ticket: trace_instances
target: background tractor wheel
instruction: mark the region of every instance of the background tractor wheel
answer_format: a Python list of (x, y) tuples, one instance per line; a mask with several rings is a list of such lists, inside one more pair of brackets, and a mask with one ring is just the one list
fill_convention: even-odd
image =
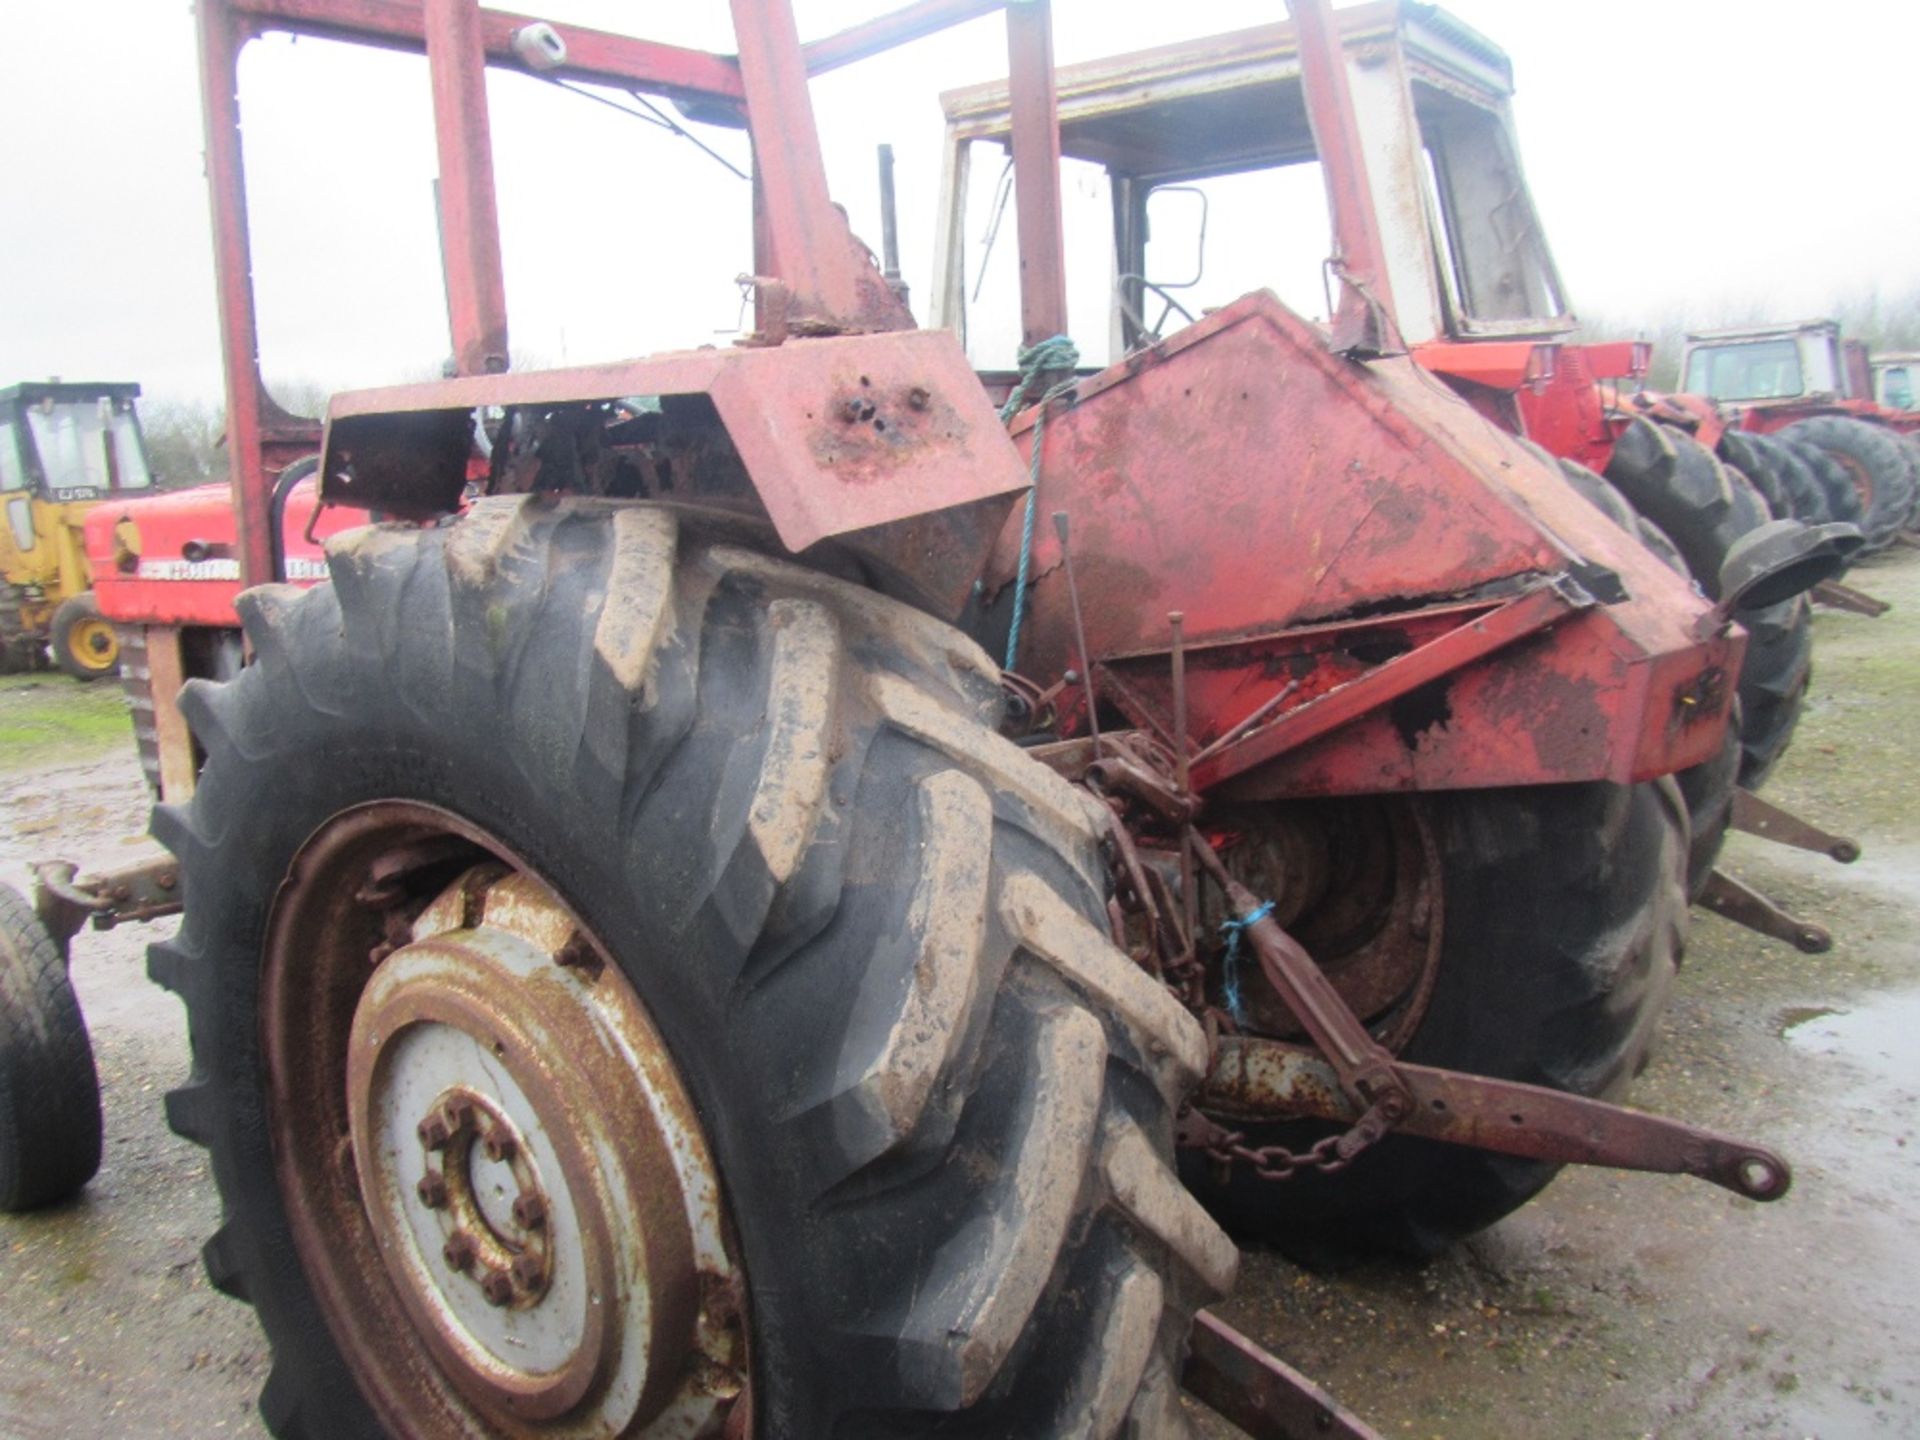
[(49, 646), (55, 662), (61, 670), (76, 680), (86, 682), (115, 674), (119, 659), (119, 641), (114, 626), (102, 616), (95, 596), (89, 592), (67, 598), (56, 610), (50, 627)]
[[(1736, 696), (1721, 751), (1711, 759), (1676, 775), (1691, 823), (1687, 865), (1687, 894), (1691, 901), (1702, 893), (1726, 839), (1742, 755), (1740, 702)], [(1639, 514), (1615, 487), (1595, 472), (1571, 460), (1560, 459), (1560, 469), (1572, 487), (1622, 529), (1634, 535), (1672, 571), (1684, 577), (1689, 576), (1685, 559), (1663, 530)]]
[(61, 954), (29, 903), (13, 888), (0, 884), (0, 1211), (15, 1212), (51, 1204), (76, 1194), (97, 1172), (102, 1156), (102, 1119), (98, 1080), (88, 1033)]
[[(175, 1129), (208, 1146), (227, 1214), (205, 1253), (214, 1284), (253, 1303), (276, 1353), (261, 1409), (278, 1435), (687, 1434), (712, 1423), (739, 1386), (757, 1436), (987, 1434), (1041, 1437), (1185, 1434), (1176, 1386), (1193, 1311), (1228, 1286), (1238, 1257), (1173, 1172), (1172, 1115), (1207, 1063), (1201, 1027), (1109, 939), (1095, 803), (996, 735), (997, 669), (958, 632), (863, 589), (683, 530), (670, 510), (518, 497), (483, 501), (451, 528), (365, 528), (330, 543), (331, 585), (251, 590), (240, 606), (258, 661), (227, 686), (194, 681), (182, 704), (209, 758), (190, 809), (160, 807), (154, 829), (182, 860), (187, 908), (178, 938), (152, 951), (152, 974), (187, 1001), (195, 1071), (168, 1103)], [(648, 1254), (608, 1272), (596, 1256), (645, 1240)], [(620, 1196), (653, 1206), (644, 1226), (623, 1215)], [(620, 1288), (644, 1274), (651, 1308)], [(680, 1138), (660, 1159), (661, 1115)]]
[(1836, 518), (1831, 512), (1824, 486), (1812, 468), (1796, 451), (1773, 437), (1753, 432), (1730, 430), (1724, 433), (1718, 451), (1720, 458), (1748, 476), (1767, 499), (1773, 518), (1794, 518), (1809, 524), (1825, 523)]
[(1846, 472), (1860, 501), (1861, 517), (1856, 521), (1866, 538), (1863, 551), (1869, 553), (1885, 548), (1907, 521), (1914, 502), (1915, 478), (1908, 452), (1893, 433), (1878, 426), (1843, 416), (1817, 416), (1791, 424), (1779, 432), (1782, 439), (1820, 451)]
[(1776, 444), (1799, 460), (1814, 477), (1823, 502), (1823, 518), (1864, 528), (1864, 512), (1860, 495), (1847, 469), (1825, 451), (1816, 446), (1794, 439), (1783, 431), (1772, 437)]
[[(1729, 467), (1687, 435), (1637, 419), (1622, 438), (1606, 475), (1636, 511), (1660, 527), (1677, 547), (1705, 595), (1718, 599), (1720, 569), (1730, 548), (1741, 537), (1770, 518), (1766, 502), (1743, 475)], [(1750, 635), (1737, 687), (1742, 718), (1740, 784), (1757, 789), (1791, 739), (1811, 673), (1811, 611), (1805, 596), (1796, 597), (1739, 617)]]
[[(1642, 1062), (1682, 950), (1687, 904), (1684, 873), (1687, 821), (1677, 787), (1666, 781), (1629, 787), (1600, 784), (1439, 793), (1390, 805), (1421, 808), (1435, 850), (1420, 910), (1441, 951), (1410, 1035), (1392, 1032), (1408, 1015), (1400, 1003), (1367, 1018), (1377, 1034), (1410, 1061), (1541, 1084), (1590, 1096), (1618, 1097)], [(1557, 1167), (1403, 1136), (1390, 1136), (1336, 1174), (1302, 1170), (1285, 1182), (1266, 1182), (1241, 1165), (1224, 1174), (1203, 1153), (1186, 1157), (1189, 1183), (1230, 1230), (1267, 1241), (1310, 1263), (1334, 1263), (1373, 1251), (1429, 1256), (1516, 1209), (1546, 1185)], [(1255, 1125), (1222, 1113), (1220, 1123), (1247, 1132), (1247, 1144), (1303, 1149), (1333, 1129), (1310, 1122)], [(1313, 950), (1314, 916), (1287, 927)], [(1331, 819), (1364, 801), (1315, 802)]]
[(43, 644), (37, 638), (27, 633), (18, 602), (0, 595), (0, 674), (27, 673), (42, 667)]

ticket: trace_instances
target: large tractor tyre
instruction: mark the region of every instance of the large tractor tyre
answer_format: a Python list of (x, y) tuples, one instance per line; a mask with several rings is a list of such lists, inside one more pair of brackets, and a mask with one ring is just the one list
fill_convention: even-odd
[(114, 625), (102, 616), (96, 597), (90, 591), (68, 598), (56, 609), (50, 626), (49, 645), (55, 663), (63, 672), (78, 681), (88, 682), (116, 674), (119, 661), (119, 640)]
[[(1687, 864), (1687, 893), (1690, 900), (1698, 900), (1725, 844), (1742, 756), (1740, 703), (1736, 696), (1723, 744), (1715, 756), (1674, 776), (1687, 805), (1690, 836)], [(1591, 469), (1563, 457), (1558, 465), (1572, 487), (1622, 529), (1633, 535), (1672, 571), (1689, 579), (1686, 561), (1670, 538), (1659, 527), (1637, 513), (1617, 488)]]
[[(1548, 1086), (1587, 1096), (1618, 1097), (1641, 1065), (1682, 952), (1687, 914), (1685, 868), (1688, 821), (1676, 786), (1664, 781), (1624, 787), (1603, 783), (1443, 793), (1395, 803), (1422, 807), (1440, 881), (1430, 895), (1440, 958), (1416, 1029), (1403, 1041), (1381, 1036), (1409, 1061)], [(1558, 1167), (1410, 1137), (1389, 1136), (1334, 1174), (1303, 1168), (1286, 1181), (1265, 1181), (1243, 1164), (1225, 1171), (1203, 1154), (1192, 1154), (1185, 1170), (1190, 1184), (1230, 1231), (1270, 1242), (1307, 1263), (1336, 1264), (1375, 1252), (1427, 1257), (1512, 1212), (1546, 1186)], [(1247, 1146), (1283, 1145), (1299, 1153), (1333, 1130), (1320, 1123), (1253, 1124), (1221, 1112), (1219, 1122), (1244, 1133)]]
[(1795, 518), (1811, 525), (1835, 520), (1824, 487), (1815, 472), (1795, 450), (1772, 437), (1755, 432), (1728, 430), (1723, 434), (1717, 452), (1721, 459), (1747, 476), (1766, 499), (1773, 519)]
[[(1766, 502), (1740, 472), (1726, 465), (1687, 435), (1637, 418), (1618, 443), (1606, 476), (1636, 510), (1662, 529), (1679, 550), (1705, 595), (1718, 599), (1720, 570), (1734, 542), (1770, 518)], [(1740, 616), (1749, 637), (1737, 687), (1742, 716), (1740, 784), (1757, 789), (1791, 740), (1811, 673), (1811, 612), (1804, 595)]]
[(13, 888), (0, 884), (0, 1212), (18, 1212), (59, 1202), (77, 1193), (97, 1173), (102, 1157), (102, 1116), (98, 1078), (86, 1026), (61, 953), (29, 903)]
[(1887, 547), (1906, 523), (1914, 502), (1915, 478), (1907, 450), (1890, 430), (1845, 416), (1817, 416), (1786, 426), (1780, 437), (1820, 451), (1845, 470), (1862, 506), (1858, 522), (1865, 538), (1862, 552), (1871, 553)]
[(1171, 1121), (1208, 1060), (1201, 1027), (1109, 939), (1095, 804), (996, 734), (997, 671), (977, 646), (915, 610), (693, 529), (665, 508), (502, 497), (442, 530), (368, 527), (331, 542), (331, 585), (250, 590), (239, 603), (256, 661), (229, 684), (193, 681), (181, 704), (209, 758), (190, 806), (157, 808), (154, 831), (182, 860), (186, 912), (178, 938), (151, 951), (152, 975), (185, 999), (195, 1064), (167, 1105), (175, 1129), (209, 1148), (226, 1215), (204, 1252), (215, 1285), (254, 1304), (276, 1355), (261, 1410), (279, 1436), (712, 1434), (743, 1387), (729, 1435), (1182, 1435), (1176, 1385), (1194, 1310), (1229, 1287), (1238, 1255), (1175, 1176)]
[(1920, 432), (1893, 432), (1903, 448), (1912, 467), (1916, 482), (1913, 501), (1910, 505), (1903, 527), (1910, 532), (1920, 527)]
[(1849, 470), (1824, 449), (1792, 438), (1783, 430), (1772, 437), (1776, 443), (1801, 461), (1815, 478), (1817, 487), (1824, 501), (1823, 519), (1852, 524), (1864, 531), (1864, 510), (1860, 494), (1855, 486)]

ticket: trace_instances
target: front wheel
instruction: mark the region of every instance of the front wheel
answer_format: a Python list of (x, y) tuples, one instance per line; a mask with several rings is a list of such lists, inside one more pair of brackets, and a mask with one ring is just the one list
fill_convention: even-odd
[(102, 1116), (97, 1071), (84, 1019), (69, 980), (65, 958), (26, 899), (9, 886), (0, 885), (0, 1212), (21, 1211), (59, 1202), (78, 1192), (96, 1174), (102, 1158)]
[(258, 661), (226, 687), (194, 682), (182, 702), (209, 759), (190, 809), (156, 811), (156, 831), (182, 858), (187, 907), (178, 939), (153, 951), (153, 974), (188, 1002), (195, 1074), (168, 1102), (175, 1128), (210, 1148), (227, 1215), (205, 1252), (214, 1283), (253, 1302), (276, 1353), (261, 1409), (275, 1433), (574, 1436), (975, 1434), (1151, 1436), (1183, 1434), (1175, 1386), (1193, 1310), (1229, 1285), (1237, 1256), (1172, 1171), (1172, 1113), (1206, 1062), (1197, 1022), (1108, 939), (1092, 802), (993, 733), (997, 673), (957, 632), (858, 588), (684, 531), (666, 509), (524, 499), (486, 501), (446, 530), (366, 529), (332, 542), (330, 586), (249, 591), (241, 609)]
[(96, 597), (89, 592), (67, 598), (56, 610), (50, 627), (49, 644), (54, 661), (63, 672), (76, 680), (87, 682), (115, 674), (119, 661), (119, 640), (113, 624), (102, 616)]

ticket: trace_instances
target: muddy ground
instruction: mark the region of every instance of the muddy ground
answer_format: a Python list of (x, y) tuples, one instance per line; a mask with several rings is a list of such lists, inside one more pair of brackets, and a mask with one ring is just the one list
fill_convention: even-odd
[[(1700, 914), (1660, 1051), (1633, 1095), (1637, 1103), (1766, 1141), (1793, 1158), (1797, 1182), (1786, 1200), (1762, 1207), (1697, 1182), (1589, 1170), (1564, 1174), (1541, 1199), (1444, 1259), (1424, 1266), (1382, 1263), (1330, 1277), (1306, 1273), (1274, 1254), (1250, 1253), (1226, 1317), (1324, 1383), (1390, 1436), (1475, 1440), (1485, 1437), (1863, 1437), (1920, 1435), (1920, 1043), (1920, 555), (1904, 551), (1856, 572), (1857, 583), (1897, 603), (1885, 619), (1821, 612), (1813, 702), (1769, 796), (1859, 836), (1867, 855), (1851, 867), (1736, 836), (1727, 851), (1731, 868), (1837, 934), (1833, 952), (1812, 958)], [(208, 1289), (197, 1252), (218, 1216), (202, 1153), (167, 1132), (158, 1101), (188, 1067), (179, 1005), (144, 979), (145, 926), (78, 939), (73, 975), (93, 1028), (106, 1094), (107, 1147), (102, 1173), (77, 1204), (0, 1224), (0, 1437), (262, 1434), (252, 1403), (269, 1364), (250, 1310)], [(0, 682), (0, 873), (35, 855), (112, 860), (144, 825), (145, 795), (113, 694), (46, 677)]]

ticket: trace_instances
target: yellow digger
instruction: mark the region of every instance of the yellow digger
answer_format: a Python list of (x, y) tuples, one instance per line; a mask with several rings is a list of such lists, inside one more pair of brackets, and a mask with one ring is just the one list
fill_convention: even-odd
[(65, 383), (57, 380), (0, 388), (0, 502), (6, 521), (0, 528), (0, 673), (38, 668), (47, 654), (64, 672), (84, 682), (115, 673), (119, 657), (118, 636), (95, 602), (81, 531), (87, 511), (110, 496), (151, 490), (154, 481), (136, 411), (138, 384), (107, 382)]

